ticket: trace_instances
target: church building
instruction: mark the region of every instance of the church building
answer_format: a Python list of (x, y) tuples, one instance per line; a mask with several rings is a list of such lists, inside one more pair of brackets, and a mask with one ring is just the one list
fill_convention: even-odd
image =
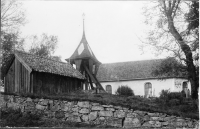
[[(114, 63), (103, 64), (97, 60), (88, 43), (86, 39), (84, 27), (84, 18), (83, 21), (83, 33), (82, 38), (77, 48), (70, 58), (66, 59), (71, 65), (75, 65), (77, 70), (81, 72), (86, 78), (84, 86), (84, 90), (93, 89), (100, 89), (109, 93), (115, 94), (118, 87), (123, 85), (124, 86), (126, 85), (133, 89), (135, 95), (138, 95), (146, 97), (158, 97), (160, 93), (163, 89), (166, 90), (170, 90), (170, 92), (179, 92), (183, 90), (187, 93), (191, 91), (191, 87), (189, 82), (185, 77), (177, 76), (167, 76), (162, 78), (162, 80), (155, 76), (151, 74), (154, 69), (162, 62), (162, 59), (150, 60), (138, 61), (134, 61)], [(96, 83), (96, 87), (92, 85)]]

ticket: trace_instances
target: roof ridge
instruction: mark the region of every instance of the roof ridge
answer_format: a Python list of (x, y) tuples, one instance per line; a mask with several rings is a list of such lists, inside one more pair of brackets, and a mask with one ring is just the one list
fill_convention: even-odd
[(23, 51), (15, 50), (15, 52), (23, 53), (24, 54), (33, 55), (33, 56), (45, 59), (49, 60), (54, 61), (65, 64), (70, 64), (66, 62), (67, 63), (64, 62), (55, 60), (48, 57), (44, 57), (37, 55), (33, 54)]
[(149, 59), (143, 60), (129, 61), (119, 62), (105, 63), (101, 63), (104, 64), (118, 64), (122, 63), (135, 62), (139, 62), (148, 61), (159, 60), (163, 60), (167, 58), (162, 58), (160, 59)]

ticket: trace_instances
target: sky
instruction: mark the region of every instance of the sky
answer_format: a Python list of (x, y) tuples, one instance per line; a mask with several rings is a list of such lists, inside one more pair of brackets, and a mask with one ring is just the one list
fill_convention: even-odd
[[(49, 35), (53, 35), (58, 36), (58, 43), (57, 48), (54, 55), (61, 56), (63, 61), (71, 56), (77, 47), (81, 40), (83, 32), (83, 19), (82, 15), (85, 14), (85, 30), (86, 38), (93, 52), (97, 58), (101, 63), (105, 63), (122, 62), (129, 61), (146, 60), (160, 58), (164, 58), (161, 56), (155, 56), (150, 48), (145, 51), (141, 51), (139, 46), (143, 43), (138, 39), (146, 36), (146, 31), (148, 30), (148, 26), (144, 22), (146, 17), (142, 14), (143, 8), (147, 2), (145, 1), (22, 1), (23, 7), (26, 11), (27, 24), (21, 27), (22, 36), (41, 35), (42, 33), (46, 33)], [(26, 47), (30, 46), (29, 42), (26, 42)]]

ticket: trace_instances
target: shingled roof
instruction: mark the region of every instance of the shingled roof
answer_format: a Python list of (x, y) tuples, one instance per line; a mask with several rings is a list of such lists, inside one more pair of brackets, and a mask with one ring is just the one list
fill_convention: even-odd
[(16, 51), (14, 54), (16, 58), (17, 55), (17, 57), (22, 59), (28, 67), (34, 71), (49, 73), (65, 76), (72, 77), (80, 79), (85, 79), (85, 77), (78, 71), (74, 68), (68, 63), (66, 63), (50, 59), (41, 57), (39, 56), (34, 55), (22, 52)]
[[(157, 78), (159, 77), (152, 74), (152, 73), (161, 63), (164, 59), (154, 59), (156, 60), (151, 60), (135, 61), (125, 62), (113, 63), (101, 64), (98, 71), (97, 76), (97, 78), (100, 82), (105, 81), (113, 81), (128, 80), (145, 79), (150, 79)], [(164, 76), (166, 77), (175, 77), (171, 75), (170, 75)]]

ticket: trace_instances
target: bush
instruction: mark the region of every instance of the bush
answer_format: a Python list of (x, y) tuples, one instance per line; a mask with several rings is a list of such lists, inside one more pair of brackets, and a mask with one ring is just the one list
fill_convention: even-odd
[(181, 105), (182, 104), (186, 98), (185, 98), (183, 93), (181, 92), (171, 92), (168, 90), (162, 90), (160, 94), (159, 100), (160, 99), (163, 101), (168, 104), (170, 101), (170, 105), (174, 103), (176, 106), (179, 101)]
[(133, 90), (129, 87), (127, 85), (123, 86), (123, 85), (119, 87), (118, 88), (116, 92), (117, 95), (132, 96), (134, 95), (134, 94)]
[(41, 115), (39, 114), (24, 113), (24, 114), (19, 110), (14, 110), (10, 108), (9, 108), (5, 110), (2, 110), (1, 112), (2, 118), (4, 121), (2, 125), (3, 127), (7, 126), (12, 127), (36, 127), (41, 125), (44, 123), (40, 123), (40, 121)]

